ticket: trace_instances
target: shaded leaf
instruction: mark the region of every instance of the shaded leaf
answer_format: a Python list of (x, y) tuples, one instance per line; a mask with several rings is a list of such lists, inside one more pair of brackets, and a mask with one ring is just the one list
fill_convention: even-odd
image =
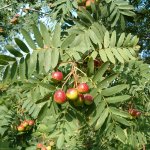
[(87, 72), (88, 76), (91, 76), (94, 72), (94, 62), (92, 57), (90, 57), (88, 61), (87, 68)]
[(128, 85), (124, 84), (120, 84), (122, 85), (116, 85), (116, 86), (104, 89), (101, 94), (104, 96), (110, 96), (120, 92), (125, 89), (126, 89)]
[(52, 40), (53, 46), (56, 47), (60, 46), (61, 43), (59, 42), (61, 42), (60, 39), (61, 28), (59, 24), (56, 24), (53, 37)]
[(43, 40), (43, 39), (39, 30), (37, 26), (35, 25), (32, 26), (32, 27), (34, 35), (39, 47), (43, 48), (44, 47)]
[(100, 82), (102, 79), (102, 77), (105, 72), (108, 68), (109, 64), (109, 62), (106, 62), (102, 64), (102, 65), (97, 72), (93, 78), (93, 81), (96, 82), (99, 80)]
[(109, 103), (114, 103), (123, 102), (129, 100), (131, 96), (127, 95), (122, 95), (124, 96), (117, 96), (111, 97), (104, 99)]
[(34, 50), (36, 49), (36, 46), (34, 42), (27, 31), (25, 29), (21, 29), (21, 32), (29, 46)]
[(64, 139), (65, 141), (64, 136), (63, 134), (60, 134), (57, 140), (57, 143), (56, 144), (58, 149), (61, 149), (64, 143)]
[(94, 129), (95, 131), (99, 130), (104, 123), (108, 115), (108, 109), (105, 109), (97, 121), (97, 122)]
[(23, 55), (23, 54), (16, 50), (13, 46), (9, 45), (6, 45), (6, 49), (13, 55), (16, 57), (22, 57)]
[(28, 53), (30, 52), (28, 48), (25, 44), (24, 42), (17, 38), (15, 38), (15, 41), (16, 43), (23, 52)]

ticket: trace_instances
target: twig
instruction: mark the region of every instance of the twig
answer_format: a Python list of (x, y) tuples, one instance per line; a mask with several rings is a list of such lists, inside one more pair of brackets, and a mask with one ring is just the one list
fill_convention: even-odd
[(146, 150), (144, 143), (143, 145), (143, 150)]
[(64, 86), (70, 78), (70, 77), (72, 74), (72, 72), (71, 72), (66, 76), (68, 76), (66, 80), (62, 86), (61, 90), (62, 89), (63, 91)]
[(22, 10), (32, 11), (43, 14), (48, 15), (50, 13), (45, 13), (41, 11), (35, 9), (29, 8), (23, 8)]
[(2, 9), (4, 9), (10, 6), (16, 4), (14, 3), (12, 4), (10, 4), (5, 6), (1, 8), (0, 7), (0, 11)]

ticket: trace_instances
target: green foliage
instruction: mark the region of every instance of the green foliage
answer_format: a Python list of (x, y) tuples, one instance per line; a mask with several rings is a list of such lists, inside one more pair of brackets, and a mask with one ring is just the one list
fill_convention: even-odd
[[(50, 68), (55, 68), (57, 65), (59, 60), (60, 50), (57, 45), (55, 39), (60, 33), (59, 25), (56, 26), (56, 30), (53, 36), (51, 38), (50, 34), (43, 23), (42, 25), (42, 22), (40, 26), (41, 34), (38, 28), (34, 25), (33, 26), (34, 36), (38, 45), (38, 48), (36, 45), (33, 40), (25, 29), (22, 29), (21, 31), (27, 43), (27, 46), (24, 42), (17, 38), (15, 38), (15, 41), (18, 47), (17, 51), (13, 46), (7, 45), (6, 48), (13, 56), (4, 55), (0, 55), (0, 60), (2, 60), (2, 64), (5, 69), (4, 72), (5, 72), (3, 78), (6, 78), (11, 80), (14, 81), (17, 79), (22, 79), (28, 78), (34, 73), (42, 73), (43, 71), (46, 73), (48, 72)], [(29, 48), (30, 49), (32, 50), (30, 52)], [(38, 32), (34, 32), (37, 31), (38, 29)], [(43, 35), (43, 40), (42, 38)]]
[[(139, 149), (149, 148), (150, 137), (149, 128), (150, 99), (149, 95), (150, 91), (150, 79), (149, 75), (150, 69), (148, 65), (138, 60), (137, 56), (140, 46), (138, 45), (139, 37), (121, 32), (120, 27), (123, 29), (125, 24), (125, 18), (134, 16), (133, 7), (127, 1), (119, 0), (114, 1), (110, 0), (97, 1), (91, 5), (91, 9), (80, 9), (76, 0), (73, 1), (65, 0), (58, 1), (56, 0), (50, 3), (52, 19), (57, 21), (54, 29), (49, 29), (46, 25), (41, 22), (38, 24), (32, 24), (32, 32), (24, 28), (21, 29), (22, 39), (14, 37), (15, 44), (7, 44), (5, 53), (0, 53), (0, 71), (2, 75), (0, 86), (0, 139), (9, 142), (10, 148), (25, 149), (36, 149), (37, 142), (50, 147), (55, 150), (63, 149), (68, 150), (97, 150), (102, 149), (106, 150), (111, 149)], [(90, 105), (75, 106), (73, 102), (69, 101), (61, 105), (56, 103), (53, 97), (56, 90), (61, 89), (65, 91), (70, 88), (75, 87), (81, 82), (89, 84), (89, 93), (93, 96), (94, 102)], [(32, 130), (25, 132), (16, 131), (18, 126), (24, 119), (35, 119), (35, 124)], [(54, 82), (51, 75), (56, 70), (63, 72), (64, 78), (62, 82)], [(136, 109), (143, 114), (140, 116), (134, 116), (128, 111), (131, 109)], [(77, 18), (72, 15), (73, 8), (77, 13)]]

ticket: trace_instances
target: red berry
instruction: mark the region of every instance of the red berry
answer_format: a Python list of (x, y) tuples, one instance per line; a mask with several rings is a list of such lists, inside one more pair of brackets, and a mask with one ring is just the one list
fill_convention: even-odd
[(31, 126), (34, 125), (34, 121), (32, 120), (28, 120), (28, 124)]
[(37, 148), (41, 149), (43, 146), (43, 144), (42, 143), (38, 143), (37, 146)]
[(89, 90), (89, 86), (85, 83), (80, 83), (77, 87), (78, 92), (81, 93), (87, 93)]
[(15, 16), (17, 19), (20, 15), (19, 14), (15, 14)]
[(24, 131), (24, 126), (23, 125), (19, 125), (17, 128), (19, 132), (20, 130), (20, 132)]
[(66, 95), (64, 91), (60, 90), (59, 90), (55, 92), (54, 97), (54, 101), (59, 104), (62, 104), (66, 102)]
[(142, 113), (135, 109), (129, 109), (128, 112), (129, 112), (131, 116), (135, 117), (139, 117), (141, 114)]
[(91, 3), (94, 3), (95, 0), (87, 0), (86, 3), (86, 8), (90, 8), (91, 7)]
[(25, 120), (21, 123), (22, 126), (27, 127), (28, 126), (28, 122), (29, 121)]
[(74, 105), (77, 106), (82, 106), (84, 103), (84, 98), (83, 94), (79, 94), (78, 97), (78, 99), (74, 101)]
[(137, 111), (136, 113), (136, 117), (139, 117), (141, 114), (141, 112)]
[(100, 60), (96, 59), (94, 61), (94, 66), (97, 67), (101, 66), (102, 62)]
[(52, 75), (52, 79), (55, 81), (62, 81), (63, 80), (63, 76), (62, 72), (56, 71), (58, 72), (53, 72)]
[(47, 148), (46, 147), (42, 147), (41, 150), (47, 150)]
[(71, 88), (67, 90), (66, 95), (68, 99), (72, 100), (76, 100), (78, 97), (78, 92), (75, 88)]
[(90, 94), (85, 94), (84, 97), (84, 103), (87, 105), (91, 105), (93, 102), (93, 96)]

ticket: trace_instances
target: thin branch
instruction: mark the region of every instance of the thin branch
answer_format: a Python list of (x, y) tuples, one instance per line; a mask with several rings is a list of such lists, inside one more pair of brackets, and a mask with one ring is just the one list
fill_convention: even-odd
[(23, 8), (22, 10), (32, 11), (35, 12), (40, 13), (45, 15), (49, 15), (49, 13), (46, 13), (35, 9), (29, 8)]
[(15, 5), (13, 4), (15, 3), (11, 4), (5, 6), (1, 8), (0, 9), (1, 10), (6, 8), (12, 5)]

